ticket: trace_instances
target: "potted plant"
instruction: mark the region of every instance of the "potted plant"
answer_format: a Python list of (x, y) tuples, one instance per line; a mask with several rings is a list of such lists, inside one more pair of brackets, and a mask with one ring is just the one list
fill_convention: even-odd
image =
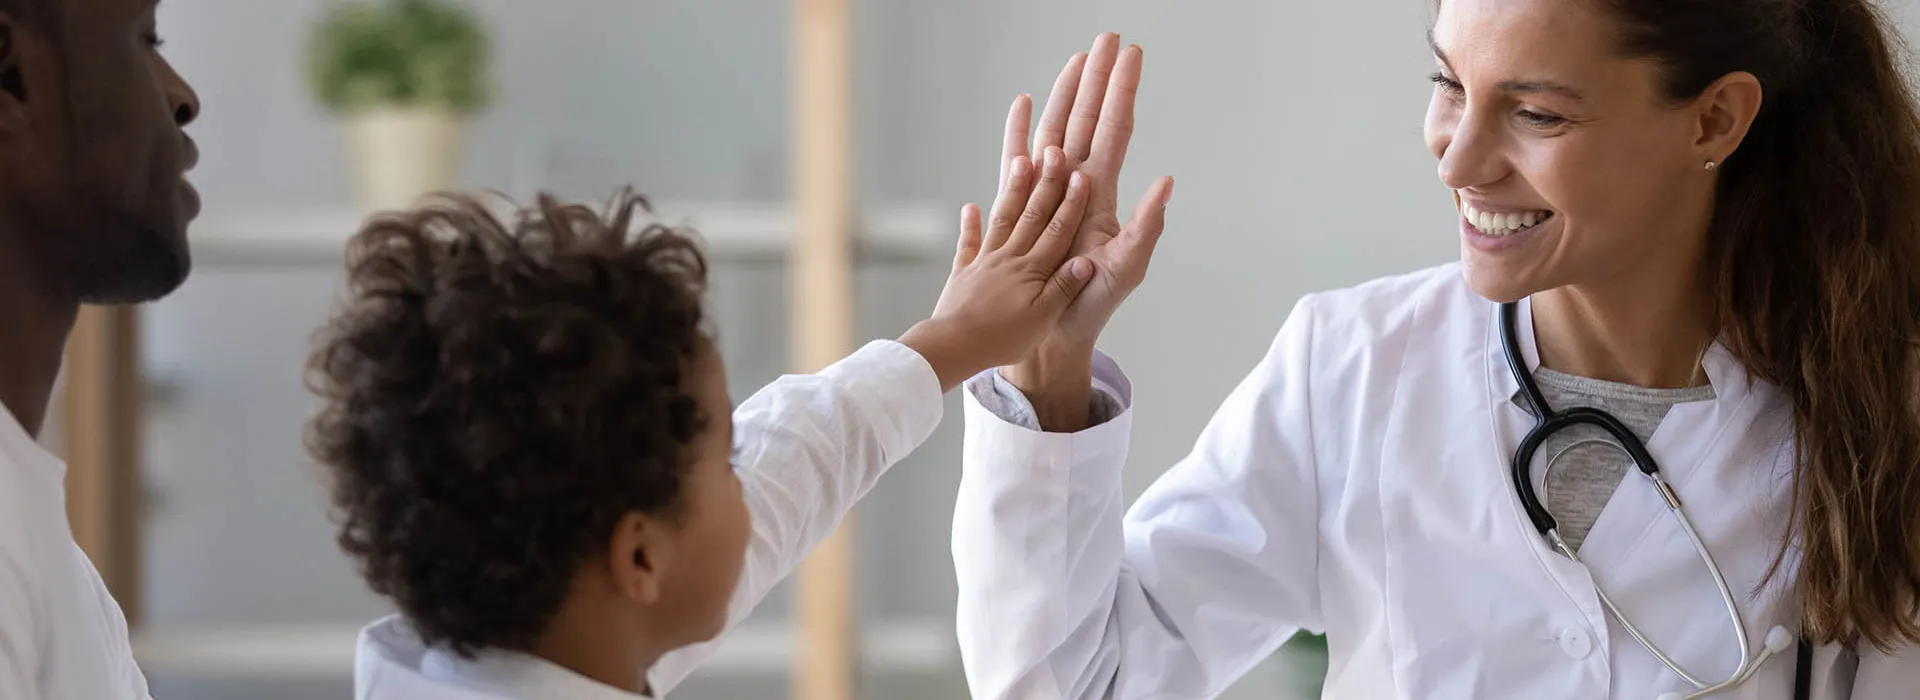
[(1328, 665), (1328, 650), (1325, 635), (1303, 632), (1296, 634), (1277, 651), (1284, 659), (1285, 673), (1288, 685), (1285, 697), (1298, 698), (1321, 698)]
[(490, 48), (486, 30), (466, 8), (441, 0), (354, 0), (334, 6), (315, 29), (309, 48), (309, 79), (318, 101), (343, 121), (360, 204), (371, 211), (404, 207), (422, 195), (455, 186), (464, 148), (467, 125), (471, 115), (488, 105), (491, 93), (488, 63)]

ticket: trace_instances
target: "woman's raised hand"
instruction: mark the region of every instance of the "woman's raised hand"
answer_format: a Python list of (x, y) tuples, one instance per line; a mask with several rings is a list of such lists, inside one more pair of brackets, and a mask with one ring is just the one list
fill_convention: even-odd
[(1070, 431), (1085, 427), (1091, 379), (1091, 357), (1100, 333), (1124, 299), (1143, 282), (1150, 259), (1164, 228), (1164, 212), (1174, 186), (1170, 177), (1157, 178), (1139, 200), (1128, 222), (1122, 226), (1117, 215), (1118, 180), (1134, 128), (1134, 107), (1142, 72), (1143, 52), (1138, 46), (1120, 47), (1118, 34), (1099, 35), (1091, 51), (1071, 57), (1053, 88), (1035, 134), (1030, 137), (1032, 102), (1024, 96), (1016, 99), (1008, 118), (1001, 169), (1002, 189), (1016, 159), (1031, 159), (1029, 148), (1045, 153), (1049, 147), (1060, 147), (1068, 163), (1086, 178), (1088, 202), (1070, 254), (1094, 262), (1094, 277), (1039, 347), (1018, 363), (1001, 368), (1001, 374), (1029, 396), (1047, 431)]

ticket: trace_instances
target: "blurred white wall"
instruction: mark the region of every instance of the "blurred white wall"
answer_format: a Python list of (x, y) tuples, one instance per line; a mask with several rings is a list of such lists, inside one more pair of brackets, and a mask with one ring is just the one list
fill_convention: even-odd
[[(858, 3), (859, 192), (868, 203), (930, 201), (950, 209), (991, 196), (1004, 109), (1017, 92), (1043, 98), (1062, 62), (1107, 29), (1147, 49), (1138, 131), (1121, 189), (1127, 203), (1157, 174), (1179, 179), (1166, 236), (1150, 279), (1115, 321), (1103, 346), (1132, 371), (1140, 402), (1127, 485), (1134, 494), (1184, 453), (1219, 401), (1257, 359), (1299, 294), (1452, 260), (1457, 249), (1450, 204), (1419, 135), (1432, 63), (1422, 36), (1430, 11), (1426, 0), (1287, 2), (1255, 0), (865, 0)], [(180, 294), (153, 307), (148, 364), (169, 389), (150, 434), (149, 622), (181, 629), (252, 623), (319, 625), (360, 622), (382, 610), (333, 548), (317, 480), (299, 448), (299, 424), (311, 407), (297, 380), (305, 339), (329, 306), (337, 276), (331, 269), (202, 269)], [(775, 200), (787, 193), (787, 0), (475, 0), (496, 32), (501, 100), (478, 122), (464, 181), (525, 197), (541, 187), (592, 198), (628, 182), (659, 198), (688, 201)], [(160, 13), (169, 56), (202, 94), (206, 114), (193, 131), (205, 155), (196, 175), (210, 216), (345, 207), (351, 195), (337, 129), (309, 100), (300, 63), (308, 25), (326, 1), (166, 0)], [(947, 547), (961, 423), (953, 400), (948, 423), (923, 451), (889, 477), (862, 508), (862, 609), (873, 619), (950, 619), (954, 587)], [(735, 392), (743, 396), (785, 368), (784, 277), (773, 259), (723, 267), (715, 290)], [(946, 267), (943, 253), (924, 263), (888, 262), (862, 271), (860, 331), (891, 337), (929, 309)], [(964, 697), (955, 672), (926, 678), (870, 675), (868, 697)], [(158, 674), (156, 697), (249, 697), (264, 686)], [(685, 698), (767, 696), (785, 687), (777, 679), (695, 681)], [(1235, 691), (1238, 697), (1274, 697), (1275, 671), (1265, 668)], [(1902, 2), (1891, 7), (1910, 36), (1920, 15)], [(311, 681), (311, 697), (341, 697), (338, 682)], [(274, 690), (284, 700), (308, 697), (289, 685)]]

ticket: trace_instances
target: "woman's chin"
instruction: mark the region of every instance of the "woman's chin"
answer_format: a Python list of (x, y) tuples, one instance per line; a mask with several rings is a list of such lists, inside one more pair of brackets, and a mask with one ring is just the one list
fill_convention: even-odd
[(1516, 302), (1525, 298), (1537, 291), (1531, 283), (1494, 265), (1475, 260), (1475, 253), (1467, 252), (1463, 257), (1462, 273), (1470, 287), (1480, 296), (1496, 303)]

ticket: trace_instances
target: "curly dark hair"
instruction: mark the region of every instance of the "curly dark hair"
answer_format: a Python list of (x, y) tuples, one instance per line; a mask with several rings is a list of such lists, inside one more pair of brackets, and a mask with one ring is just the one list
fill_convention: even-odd
[(414, 211), (380, 215), (359, 231), (348, 248), (348, 298), (317, 336), (306, 379), (324, 405), (308, 427), (308, 450), (329, 473), (341, 547), (355, 558), (373, 590), (392, 599), (423, 640), (468, 656), (480, 648), (528, 649), (544, 631), (580, 566), (607, 546), (617, 521), (631, 511), (675, 517), (690, 444), (707, 423), (685, 386), (690, 359), (712, 337), (703, 319), (707, 264), (692, 237), (657, 223), (633, 233), (635, 212), (651, 212), (644, 199), (624, 191), (605, 215), (543, 195), (508, 228), (478, 198), (447, 194)]

